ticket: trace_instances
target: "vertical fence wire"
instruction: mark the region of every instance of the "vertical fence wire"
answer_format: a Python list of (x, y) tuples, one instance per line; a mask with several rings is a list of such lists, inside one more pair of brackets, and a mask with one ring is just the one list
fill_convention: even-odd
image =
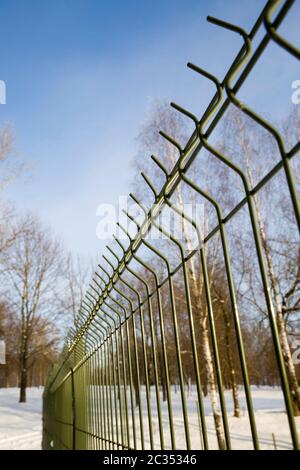
[[(153, 195), (153, 206), (148, 211), (134, 195), (130, 195), (132, 200), (142, 211), (144, 219), (139, 221), (127, 211), (126, 216), (135, 224), (136, 233), (135, 237), (119, 223), (127, 238), (127, 246), (116, 237), (114, 247), (110, 247), (96, 271), (77, 316), (75, 329), (70, 330), (62, 356), (50, 375), (44, 392), (43, 419), (43, 449), (89, 449), (106, 450), (129, 449), (160, 449), (195, 448), (208, 449), (214, 446), (224, 449), (232, 449), (232, 442), (219, 346), (220, 339), (216, 325), (209, 268), (207, 264), (207, 246), (214, 236), (219, 236), (230, 303), (232, 332), (235, 338), (252, 444), (255, 450), (261, 447), (249, 375), (248, 359), (245, 347), (233, 271), (231, 247), (228, 242), (227, 223), (245, 207), (248, 211), (276, 360), (289, 428), (291, 448), (299, 449), (299, 444), (290, 389), (269, 282), (254, 198), (280, 170), (284, 173), (296, 223), (299, 229), (299, 202), (291, 159), (299, 152), (299, 142), (287, 153), (283, 139), (277, 129), (237, 98), (237, 93), (270, 42), (274, 42), (297, 61), (300, 57), (300, 51), (277, 32), (294, 1), (269, 0), (249, 33), (238, 26), (208, 16), (208, 21), (241, 37), (242, 47), (222, 81), (210, 73), (193, 64), (188, 64), (189, 68), (214, 83), (216, 92), (201, 119), (175, 103), (170, 105), (194, 123), (195, 130), (184, 148), (173, 138), (161, 130), (161, 136), (178, 150), (178, 161), (169, 173), (155, 156), (151, 156), (164, 175), (165, 181), (159, 192), (146, 175), (142, 175)], [(242, 169), (227, 156), (207, 141), (229, 105), (233, 105), (273, 137), (280, 155), (280, 160), (253, 188)], [(244, 195), (237, 205), (225, 216), (218, 200), (199, 184), (192, 181), (186, 174), (203, 148), (241, 179)], [(202, 380), (204, 363), (199, 353), (200, 341), (197, 306), (200, 300), (194, 298), (193, 287), (198, 282), (191, 274), (191, 263), (197, 263), (202, 276), (209, 334), (207, 340), (213, 354), (209, 360), (216, 380), (216, 393), (221, 416), (214, 415), (215, 439), (211, 437), (212, 431), (205, 406), (204, 385)], [(203, 239), (200, 228), (184, 210), (173, 203), (171, 198), (181, 183), (203, 198), (215, 212), (217, 223)], [(184, 245), (158, 221), (161, 210), (166, 207), (184, 224), (190, 225), (197, 235), (198, 247), (187, 254)], [(147, 234), (154, 228), (168, 240), (170, 250), (165, 252), (147, 238)], [(195, 411), (191, 412), (186, 364), (193, 379)], [(181, 280), (181, 296), (186, 314), (186, 324), (182, 324), (181, 307), (178, 303), (178, 276)], [(253, 40), (262, 27), (264, 34), (253, 51)], [(158, 261), (154, 266), (143, 254), (142, 247)], [(189, 345), (183, 344), (181, 328), (186, 328)], [(174, 404), (174, 396), (179, 393), (179, 400)], [(173, 256), (179, 260), (174, 268)], [(187, 353), (190, 358), (189, 362), (184, 358)]]

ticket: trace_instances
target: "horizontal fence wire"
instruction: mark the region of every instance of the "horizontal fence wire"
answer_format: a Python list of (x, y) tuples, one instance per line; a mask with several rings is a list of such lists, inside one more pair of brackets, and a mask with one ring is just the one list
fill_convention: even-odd
[[(249, 33), (238, 26), (208, 16), (208, 21), (241, 37), (242, 47), (222, 81), (210, 73), (193, 64), (188, 67), (214, 84), (216, 92), (201, 119), (175, 103), (170, 103), (174, 109), (193, 123), (195, 129), (184, 148), (171, 136), (162, 131), (161, 135), (178, 153), (178, 159), (170, 173), (156, 157), (152, 157), (164, 175), (166, 181), (158, 192), (145, 174), (143, 178), (153, 195), (153, 206), (148, 210), (136, 196), (130, 194), (132, 203), (143, 215), (143, 220), (126, 214), (137, 230), (135, 235), (118, 223), (128, 241), (127, 248), (116, 236), (114, 248), (109, 247), (88, 289), (73, 328), (69, 331), (63, 353), (50, 375), (44, 392), (43, 419), (43, 449), (188, 449), (233, 448), (224, 369), (218, 320), (214, 312), (211, 273), (207, 252), (210, 241), (218, 235), (223, 262), (223, 269), (230, 313), (223, 313), (234, 340), (228, 349), (229, 361), (235, 347), (239, 374), (239, 387), (243, 389), (246, 418), (253, 449), (261, 448), (249, 370), (247, 353), (238, 304), (234, 270), (228, 233), (229, 222), (244, 210), (248, 211), (255, 252), (275, 359), (275, 367), (283, 397), (283, 404), (288, 423), (290, 447), (299, 448), (294, 408), (295, 392), (292, 386), (270, 286), (269, 269), (265, 253), (265, 243), (258, 219), (256, 197), (281, 171), (285, 176), (285, 181), (296, 225), (299, 231), (299, 203), (292, 161), (299, 151), (300, 141), (287, 152), (284, 140), (277, 129), (238, 98), (237, 94), (269, 43), (274, 42), (295, 59), (300, 59), (300, 52), (277, 32), (294, 1), (268, 1)], [(251, 184), (245, 171), (210, 143), (209, 138), (231, 104), (269, 134), (276, 144), (281, 159), (255, 184)], [(205, 150), (240, 179), (244, 197), (224, 216), (221, 203), (205, 189), (190, 178), (188, 170), (193, 167), (199, 154)], [(202, 237), (202, 229), (183, 208), (173, 202), (172, 197), (182, 184), (192, 193), (202, 198), (214, 211), (216, 224)], [(197, 247), (186, 251), (186, 246), (161, 224), (159, 216), (166, 208), (185, 225), (193, 227), (197, 237)], [(169, 250), (162, 250), (146, 236), (154, 229), (168, 240)], [(200, 276), (203, 287), (205, 307), (201, 307), (198, 284)], [(253, 41), (262, 27), (265, 33), (253, 50)], [(156, 265), (144, 254), (145, 250), (158, 260)], [(208, 413), (207, 394), (211, 401)]]

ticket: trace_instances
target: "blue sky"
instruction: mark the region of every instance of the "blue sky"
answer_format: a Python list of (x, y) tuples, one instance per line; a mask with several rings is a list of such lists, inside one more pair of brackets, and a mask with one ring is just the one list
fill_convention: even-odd
[[(129, 193), (132, 176), (131, 160), (136, 151), (135, 138), (148, 109), (151, 98), (175, 100), (200, 115), (211, 97), (212, 87), (185, 67), (186, 62), (191, 61), (213, 72), (222, 78), (241, 44), (239, 38), (206, 22), (206, 15), (210, 14), (241, 25), (249, 30), (263, 6), (265, 0), (213, 0), (209, 2), (198, 0), (129, 0), (125, 1), (79, 0), (1, 0), (0, 61), (0, 78), (7, 83), (7, 104), (0, 107), (0, 126), (7, 122), (13, 126), (16, 137), (16, 154), (31, 167), (29, 178), (19, 178), (6, 192), (6, 196), (15, 201), (17, 208), (34, 211), (61, 236), (70, 250), (86, 255), (93, 255), (103, 250), (103, 244), (96, 237), (96, 208), (101, 203), (117, 203), (119, 195)], [(290, 86), (292, 80), (300, 79), (299, 64), (275, 45), (271, 45), (253, 77), (245, 84), (241, 96), (261, 111), (278, 117), (288, 109), (291, 93)], [(298, 36), (300, 13), (298, 1), (284, 24), (282, 32), (299, 44)]]

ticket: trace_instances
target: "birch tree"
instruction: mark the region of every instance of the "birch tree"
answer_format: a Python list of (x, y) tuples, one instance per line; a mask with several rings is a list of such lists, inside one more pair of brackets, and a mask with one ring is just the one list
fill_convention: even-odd
[[(193, 314), (197, 321), (201, 336), (199, 343), (202, 352), (201, 361), (204, 365), (206, 385), (211, 404), (219, 447), (224, 450), (226, 446), (215, 376), (214, 363), (209, 334), (207, 305), (205, 301), (204, 282), (200, 267), (200, 255), (191, 257), (188, 267), (190, 286), (193, 303)], [(178, 161), (178, 151), (173, 145), (165, 141), (159, 136), (158, 131), (163, 130), (184, 146), (189, 136), (189, 131), (184, 118), (176, 112), (170, 109), (165, 102), (154, 102), (152, 111), (144, 124), (138, 137), (141, 152), (155, 152), (169, 172)], [(140, 160), (138, 155), (134, 162), (137, 171), (144, 170), (151, 181), (155, 181), (158, 189), (163, 182), (162, 174), (157, 167), (148, 164), (143, 165), (144, 159)], [(186, 203), (192, 205), (196, 203), (196, 194), (188, 188), (181, 184), (174, 196), (174, 201), (181, 210)], [(188, 251), (192, 250), (191, 228), (186, 220), (182, 218), (181, 222), (184, 241)], [(135, 190), (150, 207), (151, 203), (141, 185), (134, 184)], [(211, 265), (211, 278), (212, 280), (214, 267)], [(197, 173), (197, 168), (195, 168), (194, 178)]]
[[(262, 245), (281, 345), (292, 397), (295, 415), (300, 415), (300, 390), (295, 366), (293, 362), (288, 330), (289, 323), (292, 316), (299, 326), (300, 298), (300, 246), (285, 176), (282, 170), (266, 189), (256, 193), (253, 197), (259, 233)], [(272, 136), (246, 116), (236, 109), (232, 109), (229, 114), (221, 130), (221, 138), (219, 144), (219, 148), (234, 160), (244, 171), (252, 189), (259, 181), (275, 164), (280, 158), (279, 152)], [(248, 284), (245, 295), (263, 318), (267, 321), (267, 314), (266, 307), (263, 303), (263, 292), (256, 267), (249, 258), (247, 262), (248, 268), (247, 280)], [(299, 110), (293, 110), (281, 126), (286, 144), (288, 148), (299, 141), (300, 115)], [(293, 163), (296, 184), (299, 190), (299, 157)], [(248, 244), (252, 236), (245, 220), (244, 234)], [(242, 250), (240, 259), (244, 259)]]

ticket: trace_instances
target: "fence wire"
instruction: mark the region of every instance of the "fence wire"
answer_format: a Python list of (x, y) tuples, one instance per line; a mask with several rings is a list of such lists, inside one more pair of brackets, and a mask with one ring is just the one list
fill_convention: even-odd
[[(240, 36), (242, 47), (222, 81), (209, 72), (189, 62), (188, 67), (214, 84), (216, 92), (201, 119), (175, 103), (170, 105), (192, 122), (196, 128), (184, 148), (172, 137), (161, 131), (161, 136), (178, 151), (178, 160), (170, 173), (156, 157), (152, 157), (164, 175), (166, 181), (158, 192), (147, 176), (143, 176), (153, 195), (153, 205), (149, 211), (135, 195), (130, 195), (132, 201), (144, 214), (143, 221), (127, 213), (136, 230), (136, 234), (119, 224), (128, 240), (127, 247), (118, 237), (98, 268), (83, 301), (73, 329), (68, 334), (65, 347), (59, 362), (50, 374), (44, 393), (43, 424), (43, 449), (186, 449), (233, 448), (226, 392), (228, 383), (224, 383), (224, 362), (219, 345), (220, 341), (211, 284), (211, 271), (208, 265), (207, 246), (215, 236), (219, 236), (230, 309), (228, 318), (238, 358), (239, 386), (244, 391), (245, 401), (244, 419), (249, 427), (249, 434), (254, 449), (259, 449), (261, 445), (252, 395), (247, 354), (238, 305), (232, 256), (228, 235), (227, 224), (244, 209), (248, 211), (271, 336), (288, 424), (290, 444), (293, 449), (299, 448), (293, 405), (293, 394), (283, 352), (266, 263), (262, 235), (259, 228), (255, 198), (279, 172), (283, 172), (297, 226), (299, 231), (299, 204), (292, 161), (300, 148), (300, 141), (289, 152), (279, 131), (237, 97), (238, 92), (269, 43), (274, 42), (296, 60), (300, 58), (300, 51), (277, 32), (294, 1), (267, 1), (263, 10), (249, 33), (240, 27), (212, 17), (207, 18), (209, 22)], [(278, 148), (280, 159), (256, 185), (252, 185), (245, 171), (210, 143), (210, 136), (231, 104), (271, 135)], [(231, 211), (224, 216), (221, 203), (188, 176), (188, 172), (201, 152), (206, 150), (239, 178), (243, 189), (243, 196)], [(191, 265), (197, 257), (204, 291), (209, 347), (218, 404), (219, 416), (212, 410), (214, 427), (209, 419), (205, 387), (213, 386), (202, 379), (206, 359), (201, 352), (200, 314), (195, 293), (196, 283), (201, 281), (191, 275)], [(172, 197), (182, 183), (193, 193), (204, 199), (214, 211), (217, 223), (202, 237), (201, 227), (181, 208), (172, 202)], [(184, 242), (179, 240), (160, 223), (159, 216), (166, 206), (184, 224), (192, 226), (198, 238), (197, 248), (187, 251)], [(169, 250), (162, 250), (146, 236), (154, 229), (161, 233), (169, 243)], [(260, 29), (264, 27), (264, 34), (253, 48), (254, 40)], [(153, 263), (145, 251), (152, 254)]]

